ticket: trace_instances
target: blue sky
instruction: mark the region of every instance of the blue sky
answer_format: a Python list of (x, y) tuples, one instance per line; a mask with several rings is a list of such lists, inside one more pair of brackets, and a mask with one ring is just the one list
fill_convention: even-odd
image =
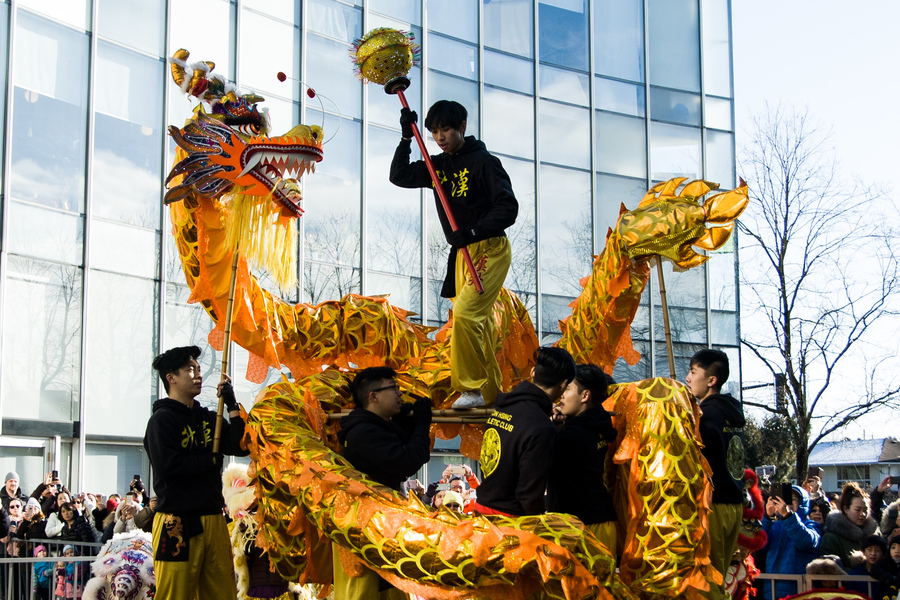
[[(752, 114), (763, 110), (767, 101), (808, 108), (810, 116), (832, 132), (831, 139), (843, 175), (883, 186), (891, 192), (892, 202), (885, 202), (885, 213), (896, 219), (900, 195), (900, 152), (896, 149), (900, 135), (900, 52), (896, 32), (900, 19), (900, 0), (860, 0), (852, 3), (832, 0), (733, 0), (733, 14), (735, 104), (737, 144), (741, 144)], [(844, 435), (850, 438), (896, 436), (897, 414), (882, 413), (881, 418), (868, 419), (846, 429)], [(744, 379), (747, 384), (766, 378), (765, 373), (754, 366), (749, 353), (744, 351)], [(843, 385), (854, 385), (851, 372)]]

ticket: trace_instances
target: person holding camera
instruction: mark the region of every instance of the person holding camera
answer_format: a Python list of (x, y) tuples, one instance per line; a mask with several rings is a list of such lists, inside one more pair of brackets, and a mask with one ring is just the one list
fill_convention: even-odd
[[(821, 525), (807, 518), (810, 504), (809, 494), (803, 487), (784, 484), (781, 488), (774, 486), (766, 505), (765, 515), (762, 521), (762, 527), (768, 537), (767, 542), (763, 549), (767, 552), (765, 573), (784, 574), (805, 574), (808, 563), (818, 557), (818, 548), (821, 541)], [(777, 581), (776, 586), (776, 597), (781, 598), (798, 592), (796, 584), (790, 581)], [(772, 600), (771, 586), (767, 585), (763, 587), (765, 600)]]

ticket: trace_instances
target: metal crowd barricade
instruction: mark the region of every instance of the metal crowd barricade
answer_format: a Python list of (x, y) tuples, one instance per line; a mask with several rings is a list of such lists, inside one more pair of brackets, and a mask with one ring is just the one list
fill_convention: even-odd
[(877, 591), (878, 581), (866, 575), (800, 575), (761, 573), (756, 577), (756, 581), (762, 581), (769, 594), (769, 598), (778, 598), (776, 591), (777, 583), (783, 581), (793, 581), (797, 587), (796, 594), (814, 589), (813, 582), (832, 582), (843, 587), (848, 583), (860, 583), (866, 586), (866, 593), (870, 598), (874, 598), (873, 594)]
[[(0, 600), (53, 600), (58, 582), (58, 567), (70, 564), (74, 564), (72, 585), (77, 589), (82, 589), (87, 581), (91, 578), (90, 567), (103, 544), (64, 541), (56, 539), (33, 539), (23, 540), (25, 548), (21, 556), (0, 558)], [(50, 563), (48, 582), (37, 589), (35, 577), (35, 567), (36, 563)], [(44, 545), (48, 550), (48, 557), (37, 558), (33, 556), (33, 549), (39, 545)], [(63, 557), (63, 549), (67, 544), (78, 548), (79, 556)], [(73, 598), (80, 597), (81, 593), (73, 594)], [(61, 585), (65, 590), (65, 580)]]

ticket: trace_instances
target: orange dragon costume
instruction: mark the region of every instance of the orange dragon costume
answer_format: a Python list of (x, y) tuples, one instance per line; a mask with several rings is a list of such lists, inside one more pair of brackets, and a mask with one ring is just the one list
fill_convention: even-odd
[[(617, 386), (606, 404), (614, 413), (619, 436), (609, 455), (619, 504), (621, 549), (606, 548), (571, 515), (551, 514), (515, 518), (459, 515), (443, 508), (435, 512), (414, 498), (407, 499), (356, 472), (338, 453), (334, 427), (324, 413), (352, 404), (347, 387), (355, 369), (384, 364), (395, 368), (406, 401), (429, 396), (438, 409), (450, 405), (448, 326), (429, 339), (430, 328), (409, 321), (410, 314), (382, 297), (349, 296), (315, 305), (287, 303), (262, 287), (242, 254), (238, 259), (232, 337), (252, 354), (246, 378), (262, 382), (269, 367), (290, 369), (292, 377), (263, 389), (249, 415), (245, 441), (256, 464), (257, 544), (266, 549), (272, 566), (287, 582), (328, 584), (331, 580), (331, 541), (338, 543), (348, 573), (364, 564), (402, 590), (428, 598), (524, 599), (535, 593), (562, 600), (699, 597), (711, 579), (722, 578), (709, 564), (705, 532), (710, 500), (708, 466), (700, 453), (697, 404), (682, 383), (661, 377)], [(283, 220), (299, 215), (300, 186), (283, 176), (290, 171), (307, 172), (322, 155), (322, 129), (299, 125), (283, 136), (270, 138), (266, 121), (256, 108), (259, 96), (243, 96), (213, 80), (211, 63), (187, 64), (188, 52), (179, 50), (172, 65), (174, 81), (213, 108), (208, 114), (201, 104), (183, 128), (170, 128), (179, 149), (168, 183), (172, 228), (193, 302), (200, 302), (216, 325), (208, 337), (212, 347), (221, 348), (235, 236), (252, 237), (247, 228), (235, 235), (233, 220), (247, 221), (237, 200), (252, 201), (254, 217), (288, 230)], [(649, 275), (648, 258), (661, 254), (685, 270), (707, 259), (692, 247), (713, 250), (724, 244), (747, 201), (746, 186), (704, 198), (716, 184), (676, 179), (653, 186), (635, 210), (622, 212), (562, 326), (560, 343), (580, 362), (589, 361), (611, 370), (619, 356), (632, 364), (639, 359), (630, 339), (630, 326)], [(507, 390), (529, 373), (537, 338), (526, 309), (514, 294), (504, 289), (493, 308), (497, 334), (493, 347), (503, 373), (503, 387)], [(435, 424), (431, 433), (446, 440), (461, 435), (461, 452), (474, 458), (480, 453), (482, 428), (474, 425)], [(228, 124), (222, 115), (248, 116), (244, 124)], [(253, 239), (246, 246), (262, 249), (266, 245)]]

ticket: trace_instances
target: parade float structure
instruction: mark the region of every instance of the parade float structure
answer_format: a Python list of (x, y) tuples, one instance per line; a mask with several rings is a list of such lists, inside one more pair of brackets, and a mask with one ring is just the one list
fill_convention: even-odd
[[(208, 340), (219, 351), (231, 340), (250, 352), (246, 379), (262, 383), (269, 368), (288, 368), (293, 376), (262, 389), (248, 416), (245, 443), (251, 453), (258, 506), (256, 543), (265, 548), (274, 569), (289, 582), (330, 584), (333, 541), (348, 572), (370, 567), (399, 589), (428, 598), (525, 598), (536, 592), (558, 599), (699, 597), (711, 582), (723, 582), (708, 560), (709, 467), (700, 451), (697, 403), (683, 384), (667, 377), (617, 385), (605, 404), (614, 414), (619, 435), (608, 456), (620, 512), (620, 549), (606, 548), (571, 515), (554, 514), (520, 517), (458, 515), (443, 509), (436, 511), (366, 478), (341, 457), (332, 413), (353, 406), (347, 385), (360, 368), (383, 365), (394, 367), (405, 401), (431, 397), (434, 409), (448, 408), (455, 396), (449, 385), (449, 323), (437, 331), (409, 320), (412, 314), (390, 304), (387, 297), (348, 296), (313, 305), (287, 303), (261, 285), (250, 264), (277, 271), (266, 246), (282, 260), (292, 259), (291, 223), (302, 214), (300, 188), (292, 174), (309, 172), (322, 155), (322, 128), (299, 125), (283, 136), (270, 136), (260, 96), (245, 95), (212, 74), (213, 63), (187, 63), (188, 53), (180, 49), (172, 63), (173, 77), (185, 92), (201, 100), (185, 127), (169, 129), (179, 149), (167, 183), (172, 229), (193, 303), (200, 303), (215, 323)], [(611, 372), (619, 357), (634, 365), (638, 358), (629, 331), (654, 261), (663, 256), (681, 270), (696, 266), (725, 243), (747, 201), (747, 186), (714, 194), (717, 184), (680, 178), (654, 185), (632, 211), (623, 207), (567, 318), (562, 321), (560, 344), (580, 362), (592, 362)], [(493, 307), (497, 333), (494, 346), (507, 391), (529, 374), (538, 340), (526, 308), (512, 292), (504, 289)], [(432, 425), (432, 436), (448, 439), (460, 436), (463, 455), (479, 457), (483, 425), (457, 421)], [(414, 52), (412, 45), (389, 33), (385, 47), (392, 51)]]

